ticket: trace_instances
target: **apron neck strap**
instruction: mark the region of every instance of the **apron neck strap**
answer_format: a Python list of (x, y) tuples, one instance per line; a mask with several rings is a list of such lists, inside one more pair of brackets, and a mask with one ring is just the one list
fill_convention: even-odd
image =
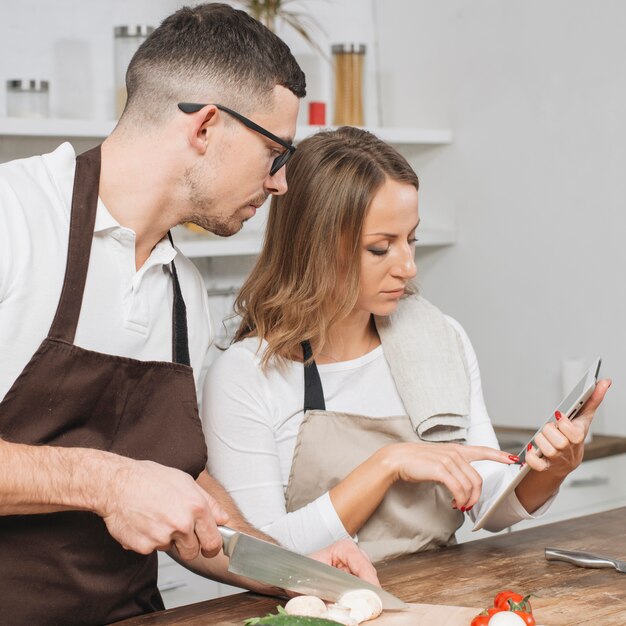
[(98, 200), (101, 157), (100, 145), (82, 154), (77, 157), (71, 207), (70, 230), (65, 276), (61, 295), (55, 316), (49, 333), (50, 337), (73, 343), (80, 313), (88, 268)]
[(314, 360), (307, 364), (305, 362), (313, 356), (311, 343), (307, 340), (301, 343), (303, 354), (303, 359), (305, 363), (304, 368), (304, 381), (305, 385), (304, 396), (304, 412), (311, 410), (326, 410), (322, 384), (317, 366)]
[[(171, 261), (171, 267), (173, 282), (173, 290), (174, 298), (172, 322), (172, 360), (177, 363), (190, 366), (190, 359), (188, 341), (188, 333), (186, 307), (182, 294), (174, 261)], [(168, 231), (168, 237), (172, 246), (174, 245), (171, 233)]]

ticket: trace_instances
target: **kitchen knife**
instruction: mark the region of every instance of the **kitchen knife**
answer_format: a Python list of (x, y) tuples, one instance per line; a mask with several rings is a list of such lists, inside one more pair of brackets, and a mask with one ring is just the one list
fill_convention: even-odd
[(571, 551), (554, 548), (545, 548), (545, 556), (548, 561), (564, 561), (580, 567), (593, 568), (613, 568), (622, 573), (626, 573), (626, 561), (622, 561), (608, 557), (580, 551)]
[(404, 602), (382, 589), (363, 580), (338, 569), (278, 546), (224, 526), (217, 526), (223, 539), (223, 551), (229, 558), (228, 570), (235, 574), (241, 575), (266, 584), (301, 594), (314, 595), (329, 601), (337, 601), (344, 592), (356, 589), (369, 589), (375, 592), (382, 601), (384, 609), (404, 609), (409, 608)]

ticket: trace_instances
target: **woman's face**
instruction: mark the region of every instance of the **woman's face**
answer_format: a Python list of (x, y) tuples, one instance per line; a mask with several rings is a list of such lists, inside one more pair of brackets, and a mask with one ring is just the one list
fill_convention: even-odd
[(364, 222), (361, 241), (361, 261), (360, 290), (356, 309), (372, 314), (384, 316), (391, 314), (395, 310), (408, 282), (416, 275), (415, 254), (415, 232), (419, 222), (417, 190), (413, 185), (392, 180), (388, 178), (376, 194), (370, 206)]

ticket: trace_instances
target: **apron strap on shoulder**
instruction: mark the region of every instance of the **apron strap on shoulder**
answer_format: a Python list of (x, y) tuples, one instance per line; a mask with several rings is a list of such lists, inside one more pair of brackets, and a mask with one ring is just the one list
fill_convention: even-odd
[(303, 351), (304, 371), (304, 381), (305, 385), (304, 396), (304, 412), (311, 410), (326, 410), (322, 384), (315, 361), (310, 361), (307, 365), (306, 361), (312, 357), (312, 348), (310, 342), (307, 340), (300, 343)]
[(50, 337), (73, 344), (79, 318), (88, 268), (97, 209), (101, 156), (100, 145), (77, 157), (72, 199), (67, 260), (63, 286), (55, 316), (49, 331)]

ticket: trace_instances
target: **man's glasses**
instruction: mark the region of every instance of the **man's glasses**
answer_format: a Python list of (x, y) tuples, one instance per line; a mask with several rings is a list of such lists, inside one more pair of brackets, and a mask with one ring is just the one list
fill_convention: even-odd
[[(218, 109), (225, 112), (234, 117), (248, 128), (266, 137), (272, 141), (285, 148), (285, 152), (282, 153), (275, 158), (270, 169), (270, 176), (274, 176), (287, 162), (295, 151), (295, 146), (285, 141), (241, 114), (220, 104), (214, 104)], [(185, 102), (183, 103), (178, 103), (178, 108), (185, 113), (196, 113), (208, 104), (190, 103)]]

